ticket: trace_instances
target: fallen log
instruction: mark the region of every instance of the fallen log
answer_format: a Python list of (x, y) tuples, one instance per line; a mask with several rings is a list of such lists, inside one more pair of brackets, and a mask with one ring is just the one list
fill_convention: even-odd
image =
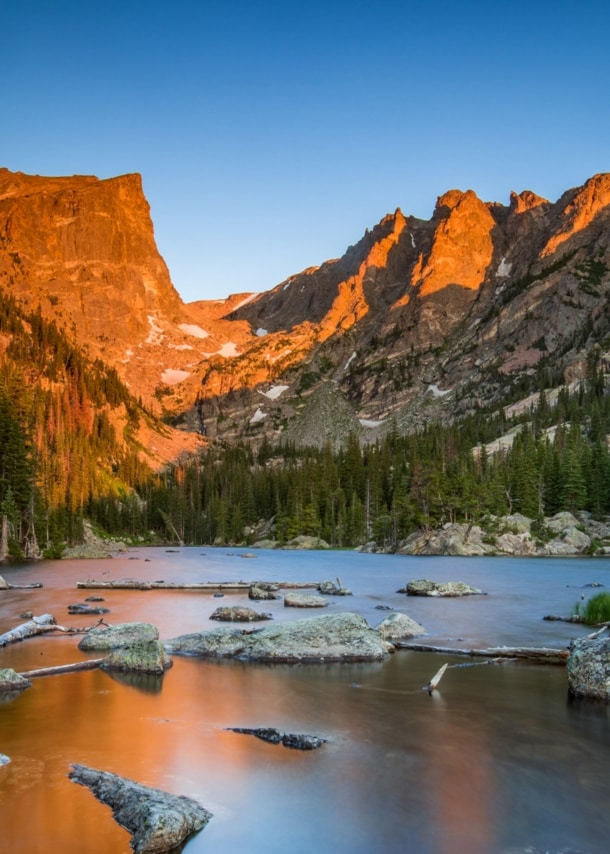
[(34, 617), (30, 620), (1, 635), (0, 636), (0, 647), (46, 633), (53, 632), (58, 632), (70, 634), (83, 634), (100, 625), (109, 625), (101, 619), (91, 626), (87, 627), (66, 627), (57, 624), (54, 617), (49, 614)]
[(566, 665), (569, 654), (569, 649), (517, 647), (493, 647), (481, 649), (470, 649), (443, 647), (412, 643), (405, 641), (393, 641), (395, 648), (426, 652), (441, 653), (445, 655), (461, 655), (473, 657), (504, 658), (520, 659), (538, 663)]
[(40, 616), (34, 617), (30, 620), (0, 635), (0, 646), (5, 646), (11, 643), (17, 642), (36, 635), (55, 630), (56, 626), (55, 618), (49, 614), (45, 614)]
[[(130, 579), (112, 581), (88, 580), (77, 582), (77, 588), (84, 589), (109, 589), (166, 590), (197, 590), (214, 592), (215, 591), (248, 591), (254, 582), (237, 581), (233, 582), (198, 582), (188, 583), (159, 581), (141, 581)], [(319, 582), (271, 582), (278, 588), (287, 588), (296, 589), (317, 587)]]
[(100, 666), (105, 659), (100, 657), (99, 659), (89, 659), (70, 664), (47, 667), (20, 673), (23, 678), (30, 678), (61, 674), (65, 673), (95, 669)]

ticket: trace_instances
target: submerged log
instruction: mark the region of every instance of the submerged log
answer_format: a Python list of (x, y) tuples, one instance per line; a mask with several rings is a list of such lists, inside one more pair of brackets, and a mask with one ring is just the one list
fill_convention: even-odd
[(441, 679), (448, 667), (446, 662), (437, 672), (432, 678), (429, 682), (425, 689), (430, 695), (436, 689)]
[(440, 653), (447, 655), (461, 655), (474, 657), (509, 658), (526, 660), (539, 663), (566, 665), (569, 654), (569, 649), (517, 647), (493, 647), (481, 649), (470, 649), (443, 647), (397, 641), (393, 645), (400, 649), (408, 649), (416, 651)]
[[(203, 582), (193, 583), (167, 582), (163, 580), (153, 581), (141, 581), (130, 579), (111, 581), (90, 580), (77, 582), (77, 588), (83, 589), (127, 589), (148, 590), (152, 589), (159, 590), (191, 590), (214, 591), (224, 590), (233, 591), (248, 591), (253, 582), (238, 581), (232, 582)], [(281, 588), (313, 588), (318, 586), (318, 582), (274, 582), (274, 586)]]

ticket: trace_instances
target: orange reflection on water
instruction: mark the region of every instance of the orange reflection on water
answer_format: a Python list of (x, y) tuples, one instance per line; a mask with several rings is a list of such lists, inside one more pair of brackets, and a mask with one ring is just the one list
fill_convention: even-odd
[(496, 800), (494, 772), (490, 765), (490, 754), (485, 729), (481, 727), (461, 726), (459, 713), (453, 714), (439, 691), (431, 694), (431, 711), (426, 723), (426, 740), (422, 749), (425, 757), (424, 768), (434, 810), (429, 819), (438, 854), (487, 854), (498, 849), (494, 825), (494, 806)]

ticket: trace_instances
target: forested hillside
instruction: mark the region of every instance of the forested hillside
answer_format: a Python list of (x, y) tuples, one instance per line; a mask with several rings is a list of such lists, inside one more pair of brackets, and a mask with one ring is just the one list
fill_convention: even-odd
[(150, 475), (150, 467), (143, 459), (133, 438), (140, 421), (150, 417), (130, 394), (114, 370), (99, 360), (89, 362), (57, 327), (37, 313), (25, 313), (12, 298), (2, 295), (0, 299), (0, 509), (4, 522), (3, 550), (15, 555), (37, 556), (40, 548), (50, 553), (58, 552), (63, 542), (79, 538), (82, 534), (82, 520), (93, 500), (106, 495), (116, 501), (127, 501), (133, 489)]
[[(170, 531), (184, 543), (251, 543), (267, 535), (282, 543), (302, 533), (318, 537), (337, 547), (353, 547), (374, 539), (380, 547), (391, 549), (418, 527), (436, 527), (451, 521), (481, 522), (493, 527), (493, 517), (519, 512), (537, 521), (563, 510), (574, 512), (586, 510), (598, 517), (610, 513), (610, 456), (607, 437), (610, 432), (610, 397), (596, 353), (591, 355), (588, 380), (573, 390), (562, 388), (551, 404), (545, 391), (530, 407), (513, 415), (483, 412), (448, 426), (436, 424), (407, 436), (394, 431), (375, 444), (362, 446), (355, 434), (341, 450), (335, 452), (330, 444), (321, 449), (264, 443), (257, 451), (245, 444), (215, 447), (151, 480), (127, 523), (116, 514), (116, 503), (106, 498), (91, 507), (98, 524), (120, 534), (155, 529), (162, 537)], [(493, 442), (508, 433), (512, 442)]]

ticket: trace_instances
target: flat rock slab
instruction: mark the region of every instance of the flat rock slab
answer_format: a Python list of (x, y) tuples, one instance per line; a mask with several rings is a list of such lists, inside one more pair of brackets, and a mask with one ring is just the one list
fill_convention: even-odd
[(313, 594), (293, 593), (285, 594), (284, 601), (284, 607), (309, 608), (320, 608), (329, 606), (328, 600), (321, 596)]
[(135, 854), (161, 854), (172, 851), (194, 833), (202, 829), (213, 815), (195, 801), (184, 796), (176, 796), (158, 789), (145, 786), (126, 778), (110, 773), (75, 764), (70, 773), (70, 779), (89, 788), (98, 800), (111, 807), (115, 820), (132, 834), (130, 845)]
[(483, 591), (462, 582), (437, 582), (426, 579), (421, 579), (408, 582), (404, 591), (400, 591), (412, 596), (451, 597), (458, 597), (470, 595), (483, 595)]
[(210, 615), (210, 619), (213, 620), (228, 622), (250, 622), (263, 621), (272, 619), (272, 615), (268, 613), (259, 613), (252, 609), (241, 606), (220, 606)]
[(278, 730), (274, 728), (242, 728), (232, 727), (227, 730), (237, 733), (252, 735), (260, 739), (273, 744), (281, 744), (286, 747), (301, 750), (312, 750), (318, 748), (328, 741), (326, 739), (307, 734), (287, 733)]
[(159, 640), (159, 630), (153, 625), (148, 623), (132, 622), (109, 627), (102, 627), (91, 629), (82, 639), (78, 645), (79, 649), (84, 651), (101, 650), (108, 650), (126, 646), (131, 646), (136, 643)]
[(352, 612), (301, 619), (293, 622), (277, 623), (250, 631), (231, 627), (225, 627), (203, 632), (184, 635), (164, 642), (167, 653), (191, 655), (209, 658), (233, 658), (249, 661), (294, 663), (302, 662), (356, 661), (383, 660), (394, 647), (371, 628), (363, 617)]

